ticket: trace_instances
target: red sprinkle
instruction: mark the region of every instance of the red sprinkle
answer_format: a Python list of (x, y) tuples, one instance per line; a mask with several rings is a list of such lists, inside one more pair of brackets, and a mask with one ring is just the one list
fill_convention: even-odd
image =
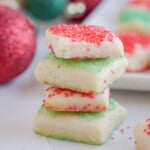
[(150, 136), (150, 118), (146, 119), (146, 128), (142, 131), (149, 136)]
[(43, 104), (41, 105), (45, 106), (45, 100), (43, 100)]
[(52, 53), (54, 54), (55, 53), (53, 48), (52, 45), (49, 45), (49, 47)]
[(114, 140), (114, 137), (111, 137), (111, 140)]
[(109, 92), (109, 98), (112, 98), (112, 94), (113, 93)]
[(50, 91), (50, 94), (47, 96), (50, 98), (57, 95), (63, 94), (66, 98), (69, 97), (76, 95), (78, 95), (84, 98), (88, 98), (93, 99), (95, 98), (95, 94), (92, 92), (86, 93), (82, 93), (74, 91), (68, 89), (64, 89), (53, 87), (49, 87), (45, 90), (48, 91)]
[(65, 108), (63, 109), (66, 111), (80, 112), (92, 112), (103, 111), (107, 109), (105, 106), (99, 106), (91, 107), (91, 105), (89, 104), (81, 106), (72, 105), (68, 106)]
[(130, 32), (126, 33), (128, 32), (124, 33), (118, 33), (118, 35), (120, 39), (123, 43), (125, 52), (129, 54), (134, 54), (136, 51), (136, 46), (137, 44), (142, 47), (146, 50), (146, 49), (150, 49), (150, 36), (143, 35), (138, 33)]
[(128, 125), (127, 128), (128, 129), (131, 127)]
[(108, 80), (104, 80), (104, 83), (108, 82), (106, 81)]
[(150, 131), (149, 131), (145, 133), (148, 134), (146, 135), (150, 136)]
[(120, 133), (123, 134), (124, 134), (124, 129), (120, 129)]
[(112, 70), (110, 70), (112, 74), (114, 74), (116, 73)]
[(132, 137), (129, 137), (129, 140), (132, 140)]
[(114, 34), (110, 31), (106, 29), (105, 28), (100, 26), (87, 25), (79, 24), (69, 25), (61, 24), (63, 25), (58, 25), (49, 27), (49, 31), (54, 34), (57, 35), (70, 38), (73, 42), (80, 42), (84, 41), (90, 43), (94, 43), (98, 45), (101, 45), (103, 41), (107, 40), (108, 41), (113, 42)]
[(149, 118), (145, 120), (147, 121), (145, 122), (150, 122), (150, 118)]

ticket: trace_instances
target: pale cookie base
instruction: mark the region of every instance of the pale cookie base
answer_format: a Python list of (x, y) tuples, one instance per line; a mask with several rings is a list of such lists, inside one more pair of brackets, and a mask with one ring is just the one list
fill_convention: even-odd
[(109, 88), (108, 88), (102, 92), (97, 94), (90, 93), (86, 94), (87, 93), (81, 93), (69, 90), (52, 87), (48, 87), (46, 90), (46, 97), (44, 102), (44, 106), (45, 106), (47, 110), (56, 111), (69, 111), (78, 112), (80, 111), (85, 112), (102, 111), (106, 110), (109, 106), (109, 96), (110, 98)]
[[(36, 68), (35, 73), (36, 78), (39, 82), (44, 83), (48, 85), (57, 87), (86, 93), (91, 92), (96, 93), (103, 92), (104, 89), (114, 81), (122, 76), (122, 75), (125, 71), (127, 66), (127, 59), (124, 57), (109, 58), (105, 59), (91, 60), (73, 60), (59, 59), (52, 55), (52, 54), (48, 54), (41, 62), (40, 61)], [(105, 60), (107, 61), (102, 61)]]
[(150, 135), (146, 135), (148, 134), (144, 133), (145, 128), (146, 130), (146, 123), (144, 122), (140, 122), (142, 123), (138, 123), (135, 128), (134, 130), (134, 134), (136, 142), (136, 149), (139, 150), (150, 150)]
[(113, 130), (123, 121), (126, 115), (126, 110), (116, 102), (113, 100), (111, 100), (109, 109), (108, 110), (103, 112), (89, 113), (77, 112), (79, 113), (63, 112), (54, 112), (48, 111), (43, 107), (38, 111), (35, 117), (35, 132), (41, 135), (47, 136), (48, 137), (52, 137), (66, 140), (70, 140), (80, 142), (91, 144), (101, 144), (105, 143), (108, 139)]

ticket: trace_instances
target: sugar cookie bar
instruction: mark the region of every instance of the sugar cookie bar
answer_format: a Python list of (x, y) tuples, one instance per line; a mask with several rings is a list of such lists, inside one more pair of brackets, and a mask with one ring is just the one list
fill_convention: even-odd
[(150, 118), (146, 120), (146, 121), (138, 123), (135, 128), (134, 130), (134, 134), (136, 142), (136, 149), (139, 150), (150, 150)]
[(128, 64), (127, 71), (133, 72), (142, 71), (148, 69), (150, 66), (150, 36), (148, 36), (134, 32), (120, 32), (122, 33), (118, 33), (118, 36), (121, 40), (124, 46), (125, 56), (126, 56), (128, 60)]
[(147, 9), (143, 9), (136, 7), (138, 8), (134, 7), (128, 6), (124, 8), (123, 8), (120, 13), (119, 15), (118, 22), (117, 31), (121, 32), (124, 31), (133, 31), (144, 34), (149, 35), (150, 35), (150, 11)]
[(43, 104), (44, 104), (44, 106), (47, 110), (56, 111), (65, 111), (80, 112), (78, 111), (86, 112), (90, 112), (103, 111), (109, 108), (109, 98), (110, 97), (109, 88), (106, 89), (102, 92), (97, 94), (89, 93), (82, 93), (70, 90), (57, 88), (53, 87), (48, 87), (46, 90), (46, 97)]
[(36, 78), (39, 82), (47, 84), (51, 86), (55, 86), (61, 88), (63, 88), (86, 93), (91, 92), (96, 93), (103, 92), (103, 90), (115, 80), (121, 76), (124, 73), (127, 66), (127, 59), (124, 57), (105, 58), (101, 59), (94, 59), (96, 60), (91, 59), (87, 59), (85, 60), (81, 59), (77, 60), (73, 60), (57, 58), (52, 54), (48, 54), (42, 61), (40, 61), (35, 70), (35, 74)]
[(111, 57), (118, 56), (116, 57), (123, 56), (124, 53), (122, 44), (118, 37), (112, 33), (112, 32), (105, 28), (100, 26), (87, 25), (79, 24), (71, 25), (67, 25), (61, 24), (63, 25), (57, 25), (49, 27), (46, 32), (46, 42), (49, 47), (50, 48), (52, 53), (54, 53), (56, 57), (70, 59), (76, 59), (83, 58), (81, 59), (94, 58), (92, 59), (99, 58)]
[(38, 111), (35, 117), (35, 132), (39, 134), (44, 136), (57, 138), (65, 140), (69, 140), (86, 143), (91, 144), (101, 144), (105, 143), (111, 134), (114, 129), (123, 121), (126, 115), (126, 110), (115, 101), (114, 100), (110, 100), (110, 105), (108, 110), (101, 112), (89, 112), (91, 113), (79, 112), (74, 113), (72, 112), (58, 112), (48, 111), (43, 107)]

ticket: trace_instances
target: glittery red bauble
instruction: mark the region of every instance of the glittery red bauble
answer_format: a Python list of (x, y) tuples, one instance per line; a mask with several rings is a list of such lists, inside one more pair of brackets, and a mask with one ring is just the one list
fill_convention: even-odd
[(3, 83), (9, 81), (24, 71), (29, 65), (30, 64), (35, 52), (36, 43), (35, 36), (35, 32), (33, 24), (20, 12), (8, 7), (0, 5), (0, 83)]

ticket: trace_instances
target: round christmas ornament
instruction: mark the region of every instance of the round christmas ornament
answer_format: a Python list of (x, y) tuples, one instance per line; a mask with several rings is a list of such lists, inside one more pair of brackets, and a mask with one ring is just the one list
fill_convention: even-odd
[(102, 0), (69, 0), (65, 10), (65, 14), (64, 12), (66, 18), (72, 20), (76, 20), (80, 21), (84, 19), (101, 1)]
[(42, 20), (50, 20), (56, 17), (62, 13), (63, 12), (66, 5), (67, 0), (26, 0), (26, 6), (29, 11), (39, 19)]
[(34, 26), (33, 25), (27, 18), (27, 17), (20, 12), (11, 8), (4, 6), (0, 5), (0, 83), (8, 82), (9, 81), (21, 73), (28, 67), (31, 62), (35, 52), (36, 43)]

